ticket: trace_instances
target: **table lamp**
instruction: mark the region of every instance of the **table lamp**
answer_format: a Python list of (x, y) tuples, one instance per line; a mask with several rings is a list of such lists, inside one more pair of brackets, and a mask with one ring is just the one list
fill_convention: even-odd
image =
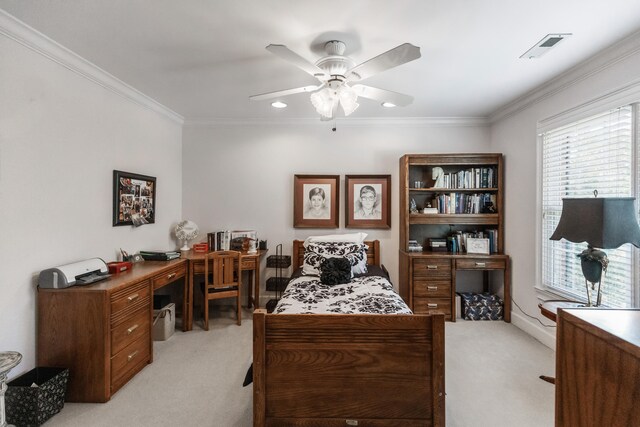
[(20, 353), (13, 351), (9, 351), (5, 352), (0, 352), (0, 427), (14, 427), (7, 424), (5, 412), (5, 402), (4, 398), (7, 387), (6, 381), (9, 371), (20, 363), (22, 356)]
[[(631, 197), (611, 198), (597, 198), (597, 191), (593, 191), (596, 197), (590, 198), (563, 198), (563, 207), (560, 222), (549, 240), (559, 240), (563, 238), (574, 243), (587, 242), (588, 248), (578, 255), (581, 259), (581, 265), (587, 291), (587, 306), (600, 306), (602, 293), (602, 272), (606, 270), (609, 261), (605, 252), (599, 249), (614, 249), (626, 243), (630, 243), (640, 248), (640, 229), (637, 222), (634, 204), (635, 198)], [(598, 286), (596, 303), (592, 302), (591, 291), (595, 289), (596, 282)]]

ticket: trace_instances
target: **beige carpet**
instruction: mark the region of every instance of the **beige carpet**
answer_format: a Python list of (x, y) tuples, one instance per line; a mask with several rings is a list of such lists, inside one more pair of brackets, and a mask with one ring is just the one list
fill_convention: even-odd
[[(208, 332), (201, 329), (201, 323), (195, 323), (193, 331), (185, 333), (178, 331), (167, 341), (154, 343), (154, 362), (139, 373), (106, 404), (82, 404), (66, 403), (62, 411), (46, 423), (46, 427), (65, 426), (179, 426), (243, 427), (252, 425), (252, 388), (240, 386), (251, 362), (252, 344), (252, 324), (249, 312), (245, 311), (242, 326), (236, 326), (233, 307), (224, 307), (224, 312), (216, 309)], [(470, 322), (446, 323), (446, 353), (447, 425), (453, 427), (482, 426), (493, 427), (536, 427), (553, 426), (554, 386), (537, 379), (540, 374), (554, 375), (554, 352), (511, 325), (500, 322)]]

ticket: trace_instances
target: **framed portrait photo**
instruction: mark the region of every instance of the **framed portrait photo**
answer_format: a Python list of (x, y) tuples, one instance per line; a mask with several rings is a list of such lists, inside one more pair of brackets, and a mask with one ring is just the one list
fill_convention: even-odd
[(346, 228), (376, 228), (387, 229), (391, 227), (391, 175), (346, 175), (345, 180), (346, 192)]
[(294, 228), (338, 228), (339, 218), (339, 185), (340, 179), (339, 175), (294, 175)]
[(137, 226), (155, 222), (156, 194), (156, 178), (149, 176), (114, 170), (113, 173), (113, 226), (117, 226), (132, 225)]

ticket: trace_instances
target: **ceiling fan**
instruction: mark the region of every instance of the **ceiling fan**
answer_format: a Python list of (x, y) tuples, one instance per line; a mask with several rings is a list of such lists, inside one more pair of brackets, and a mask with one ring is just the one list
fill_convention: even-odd
[(310, 98), (312, 104), (321, 116), (321, 120), (331, 120), (335, 117), (340, 105), (346, 117), (358, 108), (357, 97), (368, 98), (382, 103), (386, 106), (405, 106), (412, 103), (413, 97), (403, 94), (356, 83), (381, 72), (420, 58), (420, 48), (407, 43), (398, 46), (358, 65), (349, 57), (343, 55), (347, 46), (344, 42), (336, 40), (326, 42), (324, 48), (327, 55), (321, 58), (314, 64), (282, 45), (271, 44), (266, 47), (268, 51), (293, 64), (319, 80), (319, 84), (283, 90), (250, 96), (250, 100), (262, 100), (278, 98), (304, 92), (311, 93)]

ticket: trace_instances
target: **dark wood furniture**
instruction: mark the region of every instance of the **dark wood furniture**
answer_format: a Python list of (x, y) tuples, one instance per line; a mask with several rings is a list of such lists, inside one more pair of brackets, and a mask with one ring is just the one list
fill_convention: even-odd
[[(265, 310), (256, 310), (253, 317), (254, 333), (253, 384), (254, 426), (342, 426), (349, 425), (372, 426), (445, 426), (444, 344), (444, 318), (443, 314), (429, 315), (374, 315), (352, 314), (318, 315), (267, 314)], [(368, 260), (379, 260), (379, 242), (365, 242), (369, 245)], [(298, 241), (294, 245), (293, 263), (298, 266), (302, 257), (302, 242)]]
[(38, 299), (37, 362), (39, 366), (66, 367), (70, 372), (66, 400), (73, 402), (105, 402), (140, 370), (153, 361), (152, 318), (152, 291), (186, 276), (186, 260), (178, 259), (170, 261), (147, 261), (137, 264), (130, 270), (113, 276), (101, 282), (85, 286), (75, 286), (64, 289), (38, 289)]
[[(249, 271), (249, 277), (247, 301), (248, 307), (259, 307), (260, 293), (260, 260), (267, 252), (267, 250), (259, 250), (255, 253), (241, 252), (240, 262), (241, 262), (241, 272)], [(204, 264), (205, 253), (197, 253), (192, 251), (183, 252), (181, 257), (187, 260), (188, 264), (187, 297), (189, 311), (186, 324), (186, 330), (189, 331), (193, 329), (193, 307), (194, 303), (193, 299), (194, 279), (195, 276), (204, 274)]]
[(584, 306), (584, 302), (561, 300), (551, 300), (542, 302), (538, 306), (542, 315), (556, 323), (557, 321), (557, 315), (559, 310), (561, 309), (576, 308)]
[(204, 329), (209, 331), (209, 301), (219, 299), (236, 297), (237, 324), (241, 326), (241, 271), (240, 252), (236, 251), (217, 251), (206, 254), (204, 261), (204, 277), (205, 279), (203, 287), (204, 305), (203, 311)]
[[(457, 308), (455, 304), (456, 288), (456, 270), (475, 270), (483, 272), (483, 291), (490, 292), (489, 272), (495, 269), (502, 272), (503, 279), (504, 321), (511, 322), (510, 259), (504, 252), (503, 167), (502, 154), (408, 154), (400, 158), (400, 216), (399, 293), (416, 314), (444, 313), (446, 320), (455, 321)], [(497, 253), (487, 254), (474, 254), (430, 251), (427, 243), (429, 238), (444, 238), (453, 231), (485, 231), (489, 229), (497, 230)], [(482, 193), (491, 194), (495, 200), (493, 213), (450, 213), (428, 214), (410, 212), (410, 201), (414, 199), (420, 209), (439, 194), (451, 195), (453, 193), (467, 195)], [(487, 188), (436, 188), (433, 176), (433, 168), (442, 168), (445, 173), (455, 173), (473, 168), (479, 170), (493, 170), (495, 186)], [(409, 252), (409, 240), (417, 240), (423, 247), (423, 252)], [(424, 187), (416, 188), (415, 181), (424, 183)]]
[(556, 403), (555, 408), (556, 426), (579, 426), (583, 427), (610, 426), (635, 426), (640, 425), (640, 348), (640, 310), (619, 310), (595, 308), (560, 309), (558, 316), (556, 363)]

